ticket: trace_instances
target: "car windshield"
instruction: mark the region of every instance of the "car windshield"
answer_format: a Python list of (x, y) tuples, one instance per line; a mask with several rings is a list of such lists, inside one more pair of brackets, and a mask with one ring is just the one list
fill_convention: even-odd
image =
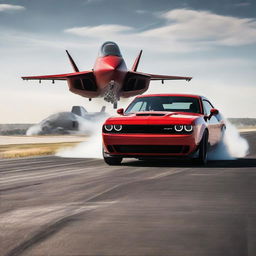
[(121, 57), (121, 53), (119, 48), (117, 44), (113, 42), (105, 42), (101, 47), (99, 56), (100, 55), (101, 57), (110, 56), (116, 56)]
[(158, 111), (179, 112), (200, 113), (201, 113), (200, 109), (199, 100), (198, 98), (181, 96), (153, 96), (149, 97), (143, 97), (137, 98), (130, 104), (125, 112), (125, 114), (127, 114), (145, 111)]

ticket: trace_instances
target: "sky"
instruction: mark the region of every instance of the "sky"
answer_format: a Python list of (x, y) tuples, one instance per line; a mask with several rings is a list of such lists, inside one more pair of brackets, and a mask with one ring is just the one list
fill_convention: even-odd
[[(181, 81), (168, 81), (163, 85), (158, 81), (151, 82), (150, 89), (145, 93), (190, 93), (204, 95), (227, 117), (249, 117), (256, 118), (256, 6), (256, 0), (218, 0), (212, 1), (200, 0), (65, 0), (0, 0), (0, 123), (31, 123), (38, 122), (49, 115), (61, 111), (69, 111), (73, 105), (81, 105), (90, 111), (98, 111), (102, 105), (106, 105), (108, 111), (112, 110), (112, 106), (99, 99), (89, 102), (87, 99), (69, 92), (66, 82), (57, 80), (54, 85), (49, 81), (44, 81), (40, 84), (36, 81), (22, 81), (20, 77), (28, 75), (43, 75), (73, 72), (64, 50), (68, 49), (75, 60), (80, 70), (88, 70), (92, 69), (101, 44), (106, 41), (115, 41), (119, 46), (128, 67), (131, 67), (140, 49), (143, 49), (143, 54), (137, 71), (169, 75), (193, 76), (191, 82)], [(126, 107), (131, 99), (120, 101), (119, 107)]]

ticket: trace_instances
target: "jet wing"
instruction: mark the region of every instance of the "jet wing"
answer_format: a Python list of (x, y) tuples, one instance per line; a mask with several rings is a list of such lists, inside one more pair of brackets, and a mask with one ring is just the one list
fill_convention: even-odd
[(82, 72), (78, 72), (62, 74), (52, 75), (35, 76), (25, 76), (21, 78), (24, 80), (40, 80), (38, 81), (45, 80), (50, 80), (54, 81), (55, 80), (67, 80), (69, 78), (75, 78), (75, 77), (91, 73), (93, 73), (93, 71), (84, 71)]
[(165, 80), (184, 80), (189, 81), (193, 78), (191, 77), (175, 76), (166, 75), (162, 75), (152, 74), (140, 73), (148, 76), (150, 76), (150, 80), (160, 80), (164, 81)]

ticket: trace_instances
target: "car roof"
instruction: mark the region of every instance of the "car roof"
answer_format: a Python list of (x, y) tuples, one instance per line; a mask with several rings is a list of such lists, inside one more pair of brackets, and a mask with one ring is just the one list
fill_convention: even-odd
[(185, 97), (200, 98), (205, 98), (204, 96), (189, 94), (147, 94), (143, 95), (140, 95), (135, 98), (151, 97), (159, 97), (164, 96), (162, 97), (169, 96)]

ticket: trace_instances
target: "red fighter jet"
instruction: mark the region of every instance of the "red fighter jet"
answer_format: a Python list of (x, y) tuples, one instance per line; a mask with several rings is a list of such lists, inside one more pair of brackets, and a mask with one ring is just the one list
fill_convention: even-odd
[(163, 84), (164, 80), (185, 80), (190, 81), (192, 77), (171, 76), (165, 75), (160, 75), (137, 72), (138, 65), (143, 51), (141, 50), (130, 71), (127, 68), (118, 46), (116, 43), (107, 41), (100, 47), (100, 53), (92, 70), (80, 72), (77, 66), (68, 51), (66, 51), (72, 66), (75, 72), (71, 73), (54, 75), (34, 76), (30, 76), (22, 77), (23, 80), (42, 80), (50, 80), (54, 83), (55, 80), (66, 80), (70, 91), (81, 96), (91, 99), (98, 97), (103, 97), (106, 102), (111, 102), (116, 109), (118, 100), (122, 97), (126, 98), (141, 94), (148, 90), (150, 80), (161, 80)]

